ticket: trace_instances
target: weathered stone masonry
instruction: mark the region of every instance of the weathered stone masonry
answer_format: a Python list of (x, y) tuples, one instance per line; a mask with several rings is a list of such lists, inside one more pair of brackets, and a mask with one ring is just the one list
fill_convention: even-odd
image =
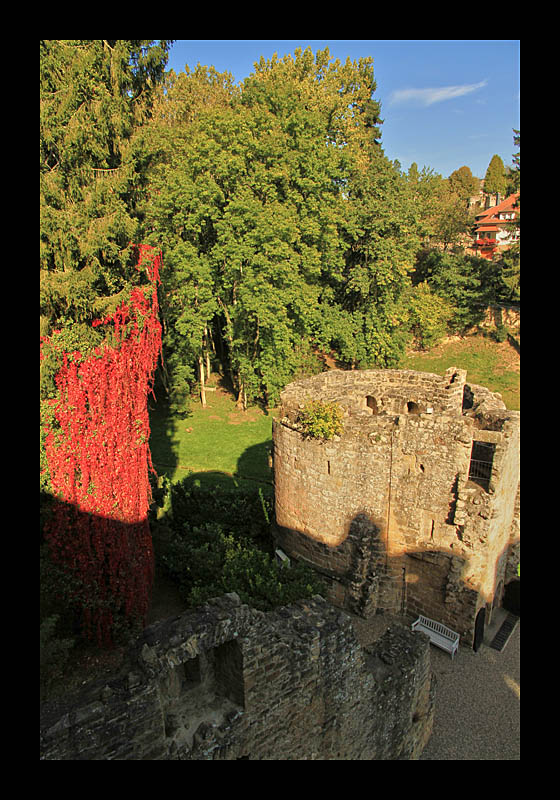
[[(396, 624), (365, 649), (359, 645), (350, 616), (341, 607), (365, 616), (388, 609), (427, 614), (453, 627), (469, 645), (481, 612), (489, 619), (519, 559), (519, 413), (507, 411), (500, 398), (482, 387), (466, 384), (466, 372), (452, 368), (443, 376), (399, 370), (331, 372), (289, 385), (282, 396), (282, 414), (273, 427), (276, 500), (276, 540), (285, 552), (316, 567), (328, 582), (328, 602), (319, 597), (265, 614), (242, 604), (236, 595), (225, 595), (181, 616), (150, 625), (129, 652), (118, 676), (85, 686), (82, 692), (44, 706), (41, 713), (41, 758), (45, 760), (377, 760), (418, 759), (431, 733), (435, 687), (430, 668), (429, 639)], [(338, 401), (345, 409), (344, 434), (327, 443), (305, 438), (297, 424), (298, 411), (307, 398)]]
[[(406, 370), (331, 371), (290, 384), (281, 395), (281, 413), (273, 425), (277, 543), (289, 556), (316, 566), (329, 584), (328, 600), (365, 616), (387, 609), (421, 613), (441, 621), (461, 633), (463, 644), (473, 643), (476, 617), (483, 608), (487, 624), (511, 572), (511, 553), (518, 540), (519, 442), (520, 413), (507, 411), (499, 396), (482, 387), (466, 384), (466, 371), (451, 367), (443, 376)], [(308, 399), (337, 402), (345, 409), (344, 432), (329, 442), (306, 437), (298, 425), (298, 413)]]
[(374, 760), (417, 759), (431, 733), (434, 704), (434, 684), (430, 669), (428, 638), (399, 627), (391, 628), (367, 650), (359, 645), (349, 616), (318, 597), (267, 614), (251, 609), (232, 593), (181, 616), (151, 625), (130, 651), (120, 675), (88, 686), (80, 696), (69, 697), (64, 705), (53, 703), (44, 706), (41, 717), (41, 759), (46, 760)]

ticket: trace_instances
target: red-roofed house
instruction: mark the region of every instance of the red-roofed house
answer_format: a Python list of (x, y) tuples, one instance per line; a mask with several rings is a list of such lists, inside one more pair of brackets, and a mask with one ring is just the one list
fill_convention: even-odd
[(519, 212), (519, 207), (517, 203), (520, 193), (515, 193), (496, 205), (483, 211), (476, 215), (476, 221), (473, 231), (474, 240), (473, 247), (479, 255), (485, 258), (491, 258), (495, 254), (507, 249), (519, 240), (519, 229), (513, 228), (511, 223), (515, 220)]

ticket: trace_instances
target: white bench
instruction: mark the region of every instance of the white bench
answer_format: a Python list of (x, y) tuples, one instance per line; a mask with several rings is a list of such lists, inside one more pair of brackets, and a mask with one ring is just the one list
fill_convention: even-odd
[(458, 648), (460, 635), (442, 624), (423, 616), (419, 616), (417, 620), (412, 625), (412, 631), (419, 631), (428, 635), (432, 644), (450, 653), (453, 659), (454, 655)]

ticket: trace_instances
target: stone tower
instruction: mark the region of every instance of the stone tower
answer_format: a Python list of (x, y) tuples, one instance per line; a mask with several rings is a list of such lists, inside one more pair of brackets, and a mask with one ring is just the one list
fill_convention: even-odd
[[(499, 396), (480, 386), (466, 384), (466, 371), (450, 367), (443, 376), (407, 370), (332, 371), (292, 383), (281, 394), (281, 411), (273, 426), (276, 516), (275, 535), (277, 545), (290, 557), (311, 565), (323, 575), (331, 603), (366, 616), (388, 610), (427, 615), (460, 632), (463, 643), (472, 643), (482, 621), (489, 624), (493, 609), (499, 604), (508, 577), (508, 560), (518, 537), (519, 445), (520, 412), (508, 411)], [(298, 423), (299, 411), (309, 399), (338, 403), (345, 410), (343, 434), (327, 441), (308, 438)]]

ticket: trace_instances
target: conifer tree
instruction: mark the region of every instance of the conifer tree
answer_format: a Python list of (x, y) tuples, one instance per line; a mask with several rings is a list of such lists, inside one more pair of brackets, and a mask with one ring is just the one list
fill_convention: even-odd
[(41, 334), (49, 334), (54, 326), (89, 322), (97, 316), (112, 311), (137, 280), (131, 243), (138, 240), (137, 202), (145, 189), (146, 152), (136, 134), (149, 116), (157, 83), (162, 79), (170, 40), (40, 40), (40, 210)]
[(499, 155), (494, 155), (491, 159), (485, 175), (484, 184), (484, 189), (485, 193), (490, 194), (500, 193), (503, 197), (506, 193), (507, 183), (506, 171), (502, 160)]

